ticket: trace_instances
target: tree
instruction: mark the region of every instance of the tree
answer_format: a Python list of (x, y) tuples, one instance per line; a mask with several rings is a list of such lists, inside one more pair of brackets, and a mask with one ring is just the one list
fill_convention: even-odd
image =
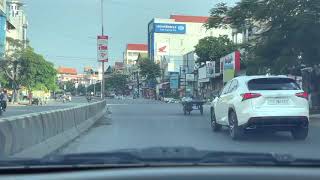
[(118, 73), (113, 73), (110, 77), (106, 79), (106, 84), (105, 82), (106, 88), (106, 89), (110, 91), (114, 91), (118, 94), (124, 94), (126, 89), (127, 89), (127, 85), (128, 81), (127, 79), (128, 77), (126, 75)]
[(198, 62), (199, 63), (209, 61), (213, 61), (220, 62), (220, 58), (236, 50), (237, 46), (226, 36), (213, 37), (209, 36), (199, 40), (199, 42), (195, 47), (195, 51), (198, 57), (199, 57)]
[(31, 47), (27, 47), (21, 54), (21, 55), (17, 62), (19, 66), (20, 67), (18, 72), (19, 76), (19, 84), (20, 84), (25, 87), (31, 92), (33, 90), (55, 90), (57, 89), (56, 80), (56, 73), (57, 73), (52, 63), (51, 63), (47, 61), (40, 55), (34, 52), (34, 51)]
[(140, 72), (140, 76), (141, 75), (145, 77), (147, 82), (157, 81), (156, 80), (156, 78), (161, 76), (160, 66), (153, 61), (147, 58), (142, 58), (138, 60)]
[(7, 84), (11, 84), (11, 89), (12, 87), (14, 91), (13, 96), (13, 100), (17, 102), (17, 97), (18, 93), (17, 92), (20, 86), (19, 81), (19, 70), (21, 66), (19, 65), (18, 61), (21, 56), (23, 49), (23, 42), (19, 40), (16, 40), (11, 38), (7, 38), (8, 48), (5, 53), (3, 58), (1, 59), (0, 64), (0, 68), (3, 73), (5, 81), (3, 81)]
[(221, 3), (211, 10), (211, 14), (206, 26), (207, 28), (224, 27), (234, 27), (241, 31), (247, 28), (250, 31), (255, 33), (247, 49), (248, 55), (248, 66), (254, 66), (257, 73), (263, 73), (269, 71), (276, 73), (290, 73), (304, 66), (311, 66), (315, 64), (319, 64), (320, 54), (320, 12), (320, 1), (316, 0), (310, 0), (306, 1), (298, 0), (242, 0), (233, 7), (229, 8), (225, 4)]

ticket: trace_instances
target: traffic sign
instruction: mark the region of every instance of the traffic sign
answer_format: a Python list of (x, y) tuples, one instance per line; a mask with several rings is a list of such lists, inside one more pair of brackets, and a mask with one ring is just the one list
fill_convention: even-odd
[(98, 36), (97, 39), (97, 51), (98, 61), (101, 62), (108, 62), (108, 36)]

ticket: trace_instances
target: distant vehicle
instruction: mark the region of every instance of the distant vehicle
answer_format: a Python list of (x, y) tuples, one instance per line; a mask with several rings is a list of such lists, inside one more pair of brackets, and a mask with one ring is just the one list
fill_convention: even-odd
[(309, 113), (308, 94), (302, 90), (294, 80), (283, 76), (244, 76), (240, 77), (237, 77), (231, 80), (226, 84), (221, 92), (213, 101), (211, 105), (211, 125), (214, 131), (219, 131), (222, 126), (228, 126), (232, 139), (240, 139), (246, 131), (253, 130), (289, 131), (295, 139), (300, 140), (306, 139), (308, 135), (309, 117)]

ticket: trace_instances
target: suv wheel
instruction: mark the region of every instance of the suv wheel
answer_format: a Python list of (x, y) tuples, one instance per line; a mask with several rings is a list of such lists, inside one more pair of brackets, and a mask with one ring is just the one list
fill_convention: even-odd
[(232, 110), (229, 114), (229, 129), (230, 135), (233, 140), (238, 140), (242, 138), (243, 136), (243, 130), (239, 125), (238, 127), (238, 122), (236, 113), (233, 111)]
[(299, 140), (305, 140), (307, 138), (308, 134), (308, 127), (300, 127), (298, 128), (297, 128), (291, 131), (291, 133), (294, 138), (294, 139)]
[(216, 118), (215, 115), (214, 110), (215, 109), (211, 108), (211, 117), (210, 115), (211, 119), (211, 126), (212, 130), (216, 132), (221, 130), (222, 126), (216, 122)]

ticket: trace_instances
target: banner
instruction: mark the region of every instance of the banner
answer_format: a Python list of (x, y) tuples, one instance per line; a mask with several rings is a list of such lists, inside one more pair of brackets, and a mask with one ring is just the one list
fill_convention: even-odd
[(108, 62), (108, 36), (98, 36), (97, 39), (97, 48), (98, 62)]
[(207, 61), (206, 64), (206, 77), (209, 78), (214, 78), (215, 76), (215, 61)]

